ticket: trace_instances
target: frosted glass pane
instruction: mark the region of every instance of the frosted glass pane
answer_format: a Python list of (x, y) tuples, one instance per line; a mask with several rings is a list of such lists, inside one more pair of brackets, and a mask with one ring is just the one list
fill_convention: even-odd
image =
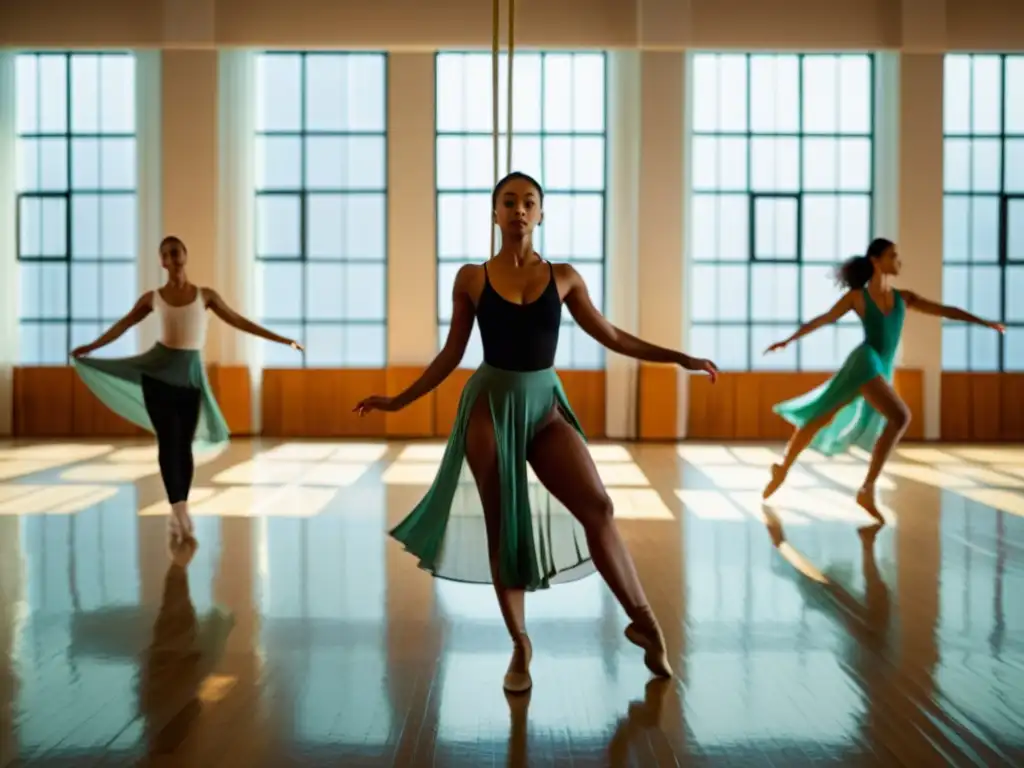
[(969, 303), (965, 308), (974, 314), (983, 317), (989, 317), (998, 313), (1002, 288), (1001, 271), (999, 267), (993, 266), (976, 266), (971, 268), (969, 279), (970, 284)]
[(386, 362), (386, 329), (383, 324), (361, 325), (349, 325), (345, 327), (345, 346), (344, 365), (352, 367), (377, 368), (385, 367)]
[(1013, 261), (1024, 261), (1024, 200), (1018, 199), (1009, 199), (1007, 203), (1007, 259)]
[(1024, 140), (1018, 139), (1007, 139), (1005, 143), (1005, 193), (1024, 193)]
[(41, 198), (41, 242), (40, 255), (48, 257), (59, 257), (63, 258), (67, 256), (67, 204), (65, 198)]
[[(571, 178), (571, 187), (577, 190), (587, 190), (598, 191), (603, 189), (605, 185), (605, 143), (602, 138), (582, 137), (572, 138), (572, 154), (573, 168)], [(729, 168), (723, 168), (724, 172), (731, 169)]]
[(838, 211), (839, 215), (836, 259), (840, 260), (852, 255), (864, 252), (871, 237), (870, 226), (871, 200), (868, 195), (843, 195), (838, 198)]
[(1003, 106), (1004, 110), (1004, 125), (1006, 133), (1024, 134), (1024, 81), (1024, 57), (1017, 55), (1006, 56), (1005, 70), (1006, 74)]
[(451, 320), (453, 308), (452, 299), (456, 274), (463, 265), (462, 263), (441, 263), (438, 266), (437, 297), (438, 316), (440, 320), (447, 322)]
[[(346, 277), (344, 263), (309, 263), (307, 267), (307, 303), (305, 315), (308, 319), (318, 321), (331, 320), (340, 321), (345, 318)], [(374, 286), (367, 286), (367, 290), (372, 290)]]
[(844, 291), (836, 285), (834, 279), (834, 265), (803, 266), (803, 276), (801, 288), (801, 321), (806, 322), (828, 311), (838, 300)]
[(300, 320), (303, 312), (303, 292), (302, 265), (298, 263), (282, 263), (264, 262), (261, 266), (262, 299), (260, 309), (260, 316), (272, 321)]
[(36, 56), (29, 54), (24, 54), (16, 56), (15, 65), (15, 82), (16, 102), (15, 106), (16, 124), (16, 130), (18, 134), (39, 132), (39, 110), (38, 69)]
[(98, 264), (73, 264), (71, 268), (71, 309), (70, 313), (72, 317), (87, 319), (100, 319), (100, 269)]
[(838, 249), (839, 210), (838, 201), (835, 196), (811, 195), (804, 195), (802, 215), (802, 257), (806, 261), (835, 262), (839, 260)]
[(306, 358), (305, 362), (307, 367), (342, 367), (345, 362), (345, 338), (344, 327), (340, 324), (323, 324), (309, 325), (306, 329)]
[(544, 57), (544, 129), (548, 131), (573, 131), (573, 67), (571, 54), (551, 54)]
[[(605, 103), (606, 83), (605, 60), (603, 54), (576, 54), (573, 59), (573, 123), (575, 131), (605, 131)], [(534, 79), (530, 61), (523, 62), (517, 61), (515, 65), (514, 77), (517, 84), (529, 83)], [(519, 121), (515, 121), (517, 129), (522, 130)]]
[(717, 301), (716, 316), (718, 320), (727, 321), (746, 321), (749, 316), (747, 303), (749, 294), (748, 275), (748, 268), (744, 266), (723, 265), (715, 268), (717, 272), (716, 297)]
[(943, 271), (943, 293), (942, 302), (947, 305), (965, 309), (969, 304), (969, 266), (944, 266)]
[(719, 129), (720, 96), (721, 92), (719, 85), (718, 56), (714, 54), (695, 54), (692, 61), (693, 114), (693, 130), (698, 131), (715, 131)]
[(1000, 212), (999, 199), (995, 197), (972, 197), (971, 202), (971, 252), (972, 260), (976, 262), (997, 262), (999, 257), (999, 226)]
[(67, 140), (59, 138), (48, 138), (38, 140), (38, 188), (42, 191), (54, 192), (67, 190), (69, 181), (69, 174), (67, 152)]
[(19, 257), (35, 257), (41, 255), (42, 247), (42, 201), (38, 198), (22, 197), (19, 202), (19, 232), (18, 253)]
[(100, 188), (100, 142), (96, 139), (72, 139), (71, 144), (71, 185), (73, 189), (96, 190)]
[(98, 258), (101, 254), (101, 228), (100, 197), (95, 195), (74, 194), (71, 199), (71, 213), (72, 233), (71, 254), (72, 258)]
[(138, 224), (137, 199), (135, 195), (128, 194), (120, 195), (107, 194), (100, 197), (100, 238), (101, 254), (108, 258), (118, 258), (133, 259), (137, 257), (139, 250), (137, 228)]
[(756, 191), (795, 191), (799, 188), (800, 180), (799, 171), (800, 167), (799, 142), (796, 138), (753, 138), (750, 143), (751, 161), (751, 190)]
[(350, 194), (345, 197), (346, 219), (346, 252), (349, 258), (385, 260), (387, 255), (385, 246), (387, 222), (386, 218), (387, 199), (384, 193), (372, 194)]
[(136, 100), (135, 95), (135, 55), (105, 55), (100, 58), (100, 127), (103, 132), (112, 133), (133, 133), (135, 129)]
[(972, 133), (977, 134), (999, 134), (1001, 124), (1002, 90), (1002, 62), (1000, 56), (989, 56), (975, 55), (971, 57), (973, 62), (972, 83)]
[(719, 56), (719, 105), (720, 109), (718, 129), (722, 131), (743, 131), (748, 129), (747, 100), (748, 87), (747, 76), (747, 61), (745, 56), (728, 54)]
[(103, 189), (112, 190), (127, 190), (136, 188), (136, 166), (135, 139), (102, 139), (100, 145), (100, 184)]
[(999, 349), (999, 335), (990, 329), (976, 326), (968, 326), (967, 331), (970, 369), (976, 371), (996, 371), (1000, 368)]
[(870, 60), (867, 56), (857, 55), (839, 57), (839, 79), (838, 92), (841, 96), (839, 100), (839, 131), (845, 133), (870, 133), (872, 128), (871, 97), (873, 84)]
[(822, 190), (831, 191), (839, 188), (839, 146), (837, 140), (829, 138), (810, 138), (803, 140), (803, 182), (805, 190)]
[[(438, 131), (459, 131), (464, 130), (462, 118), (465, 95), (463, 55), (442, 53), (436, 56), (436, 126)], [(539, 81), (537, 87), (539, 93)]]
[(1004, 315), (1006, 322), (1024, 323), (1024, 266), (1007, 266), (1006, 271), (1006, 281), (1004, 303)]
[(946, 139), (944, 143), (944, 190), (951, 192), (963, 192), (971, 190), (971, 178), (970, 174), (971, 162), (971, 141), (966, 139)]
[[(303, 365), (304, 356), (287, 346), (263, 340), (258, 340), (258, 355), (261, 359), (262, 368), (297, 368)], [(286, 338), (296, 340), (305, 345), (307, 342), (301, 325), (297, 323), (271, 323), (266, 326), (272, 331)]]
[(871, 141), (867, 139), (854, 138), (852, 139), (842, 139), (838, 141), (839, 161), (838, 188), (845, 191), (869, 191), (871, 187), (872, 172)]
[(301, 56), (294, 54), (265, 54), (257, 57), (256, 68), (256, 130), (261, 131), (297, 131), (301, 129), (302, 119)]
[(384, 320), (386, 316), (386, 277), (384, 264), (347, 264), (344, 288), (345, 314), (348, 319), (359, 320)]
[(971, 58), (965, 55), (946, 55), (944, 63), (944, 132), (949, 133), (970, 133)]
[(970, 252), (970, 198), (966, 196), (956, 196), (946, 195), (944, 199), (943, 219), (944, 261), (968, 261)]
[(835, 133), (840, 129), (839, 120), (839, 70), (837, 56), (806, 56), (803, 61), (803, 129), (809, 133)]
[(126, 315), (131, 309), (138, 297), (137, 270), (135, 263), (107, 263), (101, 265), (100, 276), (101, 283), (100, 290), (100, 318), (108, 322), (112, 322)]
[(63, 263), (30, 263), (22, 262), (19, 269), (21, 306), (20, 317), (34, 319), (59, 319), (68, 317), (68, 266)]
[(343, 240), (346, 223), (345, 210), (345, 196), (336, 194), (312, 194), (307, 196), (306, 213), (306, 225), (307, 253), (310, 259), (340, 259), (346, 255)]
[(77, 54), (71, 57), (71, 131), (77, 133), (99, 133), (100, 127), (100, 56)]
[(751, 318), (756, 321), (789, 321), (793, 323), (797, 322), (799, 269), (797, 265), (767, 265), (757, 264), (752, 266), (751, 279)]
[(720, 368), (728, 370), (745, 370), (748, 366), (750, 348), (748, 328), (743, 326), (719, 326), (717, 330), (716, 348), (718, 357), (714, 360)]
[(717, 260), (718, 202), (717, 196), (712, 194), (694, 194), (691, 199), (692, 214), (689, 227), (690, 233), (690, 252), (694, 261), (700, 261)]
[(564, 345), (567, 341), (570, 351), (570, 357), (566, 367), (579, 370), (598, 370), (604, 367), (604, 351), (600, 344), (577, 326), (573, 325), (568, 327), (562, 326), (559, 345)]
[(765, 354), (766, 349), (773, 344), (789, 336), (793, 330), (793, 326), (777, 325), (756, 325), (751, 328), (751, 343), (752, 347), (751, 370), (794, 370), (796, 366), (796, 345), (791, 345), (783, 350)]
[(754, 219), (755, 227), (755, 259), (797, 259), (797, 229), (798, 211), (797, 200), (793, 198), (756, 198), (755, 203)]
[(747, 195), (722, 195), (718, 197), (717, 240), (717, 257), (722, 260), (731, 261), (746, 261), (749, 257), (749, 204)]
[(67, 97), (67, 56), (60, 54), (42, 55), (38, 56), (39, 122), (39, 131), (49, 133), (63, 133), (68, 131)]
[(298, 197), (290, 195), (264, 195), (257, 198), (256, 207), (257, 234), (256, 241), (256, 254), (262, 257), (298, 257), (300, 253), (300, 206)]
[(301, 159), (301, 139), (294, 137), (269, 136), (255, 138), (256, 153), (255, 168), (256, 190), (278, 189), (296, 189), (300, 187), (302, 170)]
[(1024, 327), (1009, 327), (1005, 333), (1004, 344), (1004, 351), (1005, 357), (1004, 366), (1004, 370), (1008, 372), (1019, 372), (1024, 371)]
[(752, 132), (796, 132), (799, 127), (799, 58), (791, 55), (752, 55), (750, 59), (751, 78), (750, 87), (751, 106), (750, 125)]
[(1002, 186), (1001, 169), (1001, 145), (998, 139), (974, 139), (972, 143), (972, 172), (971, 181), (973, 190), (979, 192), (999, 192)]
[(605, 288), (604, 283), (604, 265), (601, 263), (576, 263), (575, 268), (583, 280), (586, 286), (592, 302), (599, 312), (604, 312), (604, 307)]

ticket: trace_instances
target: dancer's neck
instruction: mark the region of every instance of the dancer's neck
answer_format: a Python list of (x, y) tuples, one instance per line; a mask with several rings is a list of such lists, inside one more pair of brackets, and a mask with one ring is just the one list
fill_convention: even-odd
[(177, 273), (168, 273), (167, 280), (164, 286), (173, 289), (181, 289), (187, 287), (189, 283), (187, 275), (184, 270)]
[(876, 273), (872, 277), (869, 282), (867, 287), (872, 293), (883, 294), (892, 290), (890, 275)]
[(540, 259), (539, 255), (533, 250), (531, 238), (526, 237), (518, 240), (504, 243), (498, 253), (494, 258), (511, 265), (517, 268), (526, 266)]

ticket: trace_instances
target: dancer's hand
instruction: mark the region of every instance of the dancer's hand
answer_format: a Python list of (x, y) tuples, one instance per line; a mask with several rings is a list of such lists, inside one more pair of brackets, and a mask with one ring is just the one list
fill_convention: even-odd
[(710, 360), (697, 358), (686, 356), (681, 365), (687, 370), (699, 372), (707, 372), (713, 384), (717, 381), (718, 371), (717, 366)]
[(768, 354), (785, 349), (788, 345), (788, 341), (782, 341), (774, 343), (765, 350), (764, 354)]
[(990, 328), (1000, 333), (1005, 333), (1006, 328), (1005, 324), (1000, 323), (996, 322), (986, 322), (985, 325)]
[(77, 347), (70, 352), (71, 357), (76, 358), (76, 359), (85, 356), (94, 351), (94, 347), (91, 345), (85, 345)]
[(361, 416), (363, 416), (375, 410), (386, 412), (393, 412), (399, 410), (394, 398), (376, 395), (364, 399), (357, 404), (353, 410)]
[(286, 342), (288, 346), (295, 350), (300, 352), (304, 352), (304, 348), (302, 344), (294, 340), (290, 340)]

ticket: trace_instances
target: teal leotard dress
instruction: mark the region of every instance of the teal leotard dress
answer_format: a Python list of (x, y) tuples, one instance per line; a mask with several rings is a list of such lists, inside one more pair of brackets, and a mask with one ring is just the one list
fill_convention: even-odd
[(838, 409), (833, 419), (817, 433), (810, 446), (827, 456), (843, 452), (854, 445), (870, 451), (885, 425), (885, 418), (868, 404), (859, 393), (864, 384), (880, 375), (891, 382), (905, 314), (905, 304), (899, 291), (894, 291), (894, 304), (890, 313), (883, 313), (865, 287), (863, 291), (865, 310), (862, 320), (865, 334), (865, 341), (852, 351), (838, 372), (818, 388), (796, 398), (777, 404), (773, 410), (797, 428)]

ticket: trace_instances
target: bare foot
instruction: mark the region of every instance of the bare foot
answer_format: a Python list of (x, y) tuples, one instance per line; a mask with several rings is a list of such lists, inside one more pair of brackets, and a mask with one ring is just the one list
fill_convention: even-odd
[(173, 535), (184, 536), (182, 537), (192, 538), (194, 534), (193, 522), (188, 512), (187, 502), (178, 502), (171, 505), (171, 514), (169, 522), (169, 527)]
[(529, 691), (532, 686), (532, 680), (529, 670), (530, 663), (532, 659), (532, 645), (526, 633), (522, 633), (515, 643), (512, 657), (504, 679), (504, 689), (510, 693), (523, 693)]
[(625, 628), (625, 635), (628, 640), (644, 650), (644, 662), (651, 673), (659, 677), (671, 677), (673, 672), (667, 658), (667, 652), (663, 635), (652, 613), (649, 608), (642, 612), (640, 617)]
[(765, 501), (778, 490), (785, 481), (788, 471), (784, 469), (782, 465), (777, 464), (773, 464), (771, 468), (771, 479), (762, 492), (762, 497)]
[(874, 487), (872, 486), (864, 486), (858, 491), (855, 502), (877, 521), (880, 526), (886, 524), (886, 520), (876, 505)]

